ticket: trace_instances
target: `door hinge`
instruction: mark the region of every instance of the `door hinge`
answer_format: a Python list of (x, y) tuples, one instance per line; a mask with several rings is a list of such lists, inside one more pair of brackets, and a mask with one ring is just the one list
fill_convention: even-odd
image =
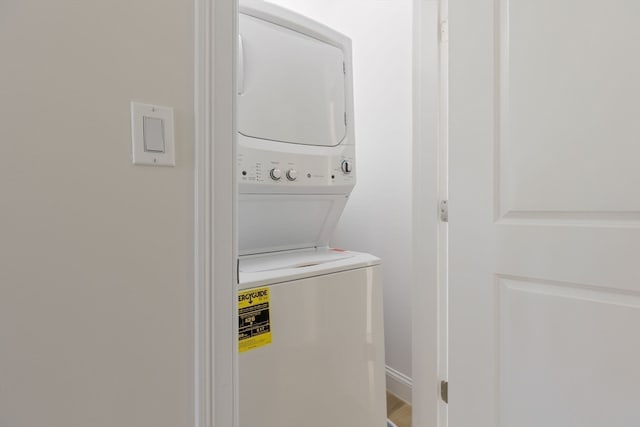
[(443, 379), (440, 384), (440, 389), (441, 399), (446, 403), (448, 403), (448, 381), (444, 381)]
[(444, 200), (440, 202), (439, 210), (440, 214), (440, 220), (443, 222), (448, 222), (448, 200)]
[(447, 43), (449, 40), (449, 35), (448, 20), (444, 20), (440, 22), (440, 42), (443, 43)]

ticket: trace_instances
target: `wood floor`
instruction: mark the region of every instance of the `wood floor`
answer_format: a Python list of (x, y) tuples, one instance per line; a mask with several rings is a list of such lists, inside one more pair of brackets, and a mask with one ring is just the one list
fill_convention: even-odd
[(411, 418), (411, 406), (392, 394), (387, 392), (387, 415), (390, 420), (398, 427), (411, 427), (412, 423)]

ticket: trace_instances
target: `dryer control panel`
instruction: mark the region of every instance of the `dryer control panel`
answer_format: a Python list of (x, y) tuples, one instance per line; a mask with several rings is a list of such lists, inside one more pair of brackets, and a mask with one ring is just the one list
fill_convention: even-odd
[[(307, 192), (330, 193), (349, 193), (355, 184), (355, 159), (353, 146), (348, 145), (339, 147), (305, 147), (306, 154), (251, 148), (239, 144), (237, 156), (237, 170), (241, 193), (274, 193), (291, 192), (298, 193), (297, 189)], [(319, 151), (316, 153), (309, 153), (309, 151)]]

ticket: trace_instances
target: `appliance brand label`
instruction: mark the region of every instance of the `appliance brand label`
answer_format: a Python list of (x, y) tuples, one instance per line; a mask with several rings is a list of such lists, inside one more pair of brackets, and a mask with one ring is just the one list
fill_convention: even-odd
[(269, 288), (264, 287), (238, 292), (239, 346), (239, 352), (241, 353), (261, 347), (270, 344), (272, 340), (270, 317), (270, 299)]

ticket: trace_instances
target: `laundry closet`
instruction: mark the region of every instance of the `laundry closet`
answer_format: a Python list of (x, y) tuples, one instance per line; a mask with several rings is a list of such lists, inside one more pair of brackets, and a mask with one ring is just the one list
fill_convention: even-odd
[[(284, 282), (324, 274), (323, 264), (336, 265), (355, 263), (355, 268), (374, 266), (385, 295), (370, 292), (351, 305), (353, 310), (371, 310), (384, 299), (385, 349), (367, 360), (375, 362), (375, 380), (410, 401), (411, 393), (413, 252), (412, 95), (412, 2), (323, 2), (299, 0), (269, 2), (240, 2), (238, 54), (237, 176), (239, 188), (238, 207), (238, 249), (240, 256), (240, 311), (251, 321), (257, 312), (272, 329), (271, 320), (275, 314), (274, 302), (264, 299), (270, 309), (252, 311), (244, 302), (255, 290), (274, 282)], [(286, 395), (297, 388), (295, 380), (288, 380), (288, 372), (276, 372), (256, 385), (256, 374), (248, 375), (248, 364), (277, 366), (278, 350), (269, 331), (262, 330), (254, 336), (240, 334), (239, 363), (240, 421), (277, 409), (269, 398), (260, 400), (267, 390)], [(306, 300), (298, 316), (305, 319), (305, 309), (336, 317), (340, 315), (340, 294), (316, 294), (316, 304)], [(337, 49), (327, 27), (346, 35), (353, 49)], [(340, 344), (327, 342), (323, 355), (327, 356), (356, 353)], [(352, 374), (368, 364), (353, 360), (353, 368), (343, 372), (345, 384), (359, 380)], [(375, 406), (385, 409), (377, 383)], [(281, 297), (291, 306), (296, 306), (296, 298)], [(253, 411), (242, 411), (247, 401), (253, 402)], [(323, 332), (327, 337), (336, 332), (332, 325)], [(372, 258), (365, 254), (351, 254), (350, 249), (374, 254)], [(321, 400), (314, 409), (326, 411)], [(300, 332), (300, 327), (289, 330), (290, 336)], [(349, 328), (342, 328), (344, 336), (349, 340)], [(311, 365), (316, 356), (307, 355), (306, 359)], [(337, 366), (348, 367), (345, 357)], [(315, 390), (320, 397), (329, 390)], [(325, 373), (336, 369), (325, 365)], [(313, 79), (321, 84), (308, 85)], [(301, 293), (297, 301), (306, 299)]]

